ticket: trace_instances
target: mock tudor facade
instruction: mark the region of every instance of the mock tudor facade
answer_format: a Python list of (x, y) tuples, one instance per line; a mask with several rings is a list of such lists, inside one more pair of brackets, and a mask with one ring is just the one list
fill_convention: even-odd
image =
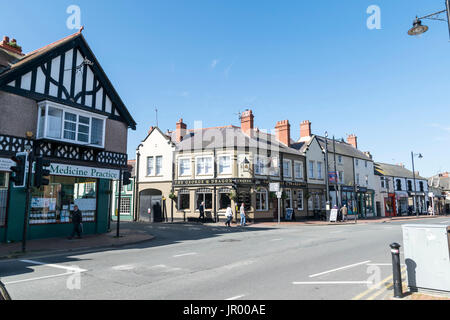
[(119, 179), (120, 170), (127, 167), (127, 132), (129, 128), (135, 129), (136, 124), (88, 45), (80, 31), (74, 34), (28, 54), (23, 54), (16, 41), (5, 37), (0, 45), (0, 241), (21, 241), (25, 212), (25, 188), (17, 187), (10, 181), (11, 156), (28, 150), (36, 156), (41, 156), (51, 161), (50, 185), (32, 189), (30, 209), (28, 239), (65, 236), (71, 233), (70, 213), (77, 204), (83, 213), (84, 233), (102, 233), (107, 231), (110, 206), (112, 180)]

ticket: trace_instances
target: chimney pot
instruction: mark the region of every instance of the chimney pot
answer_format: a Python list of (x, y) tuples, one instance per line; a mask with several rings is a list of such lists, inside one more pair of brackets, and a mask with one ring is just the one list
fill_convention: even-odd
[(351, 145), (355, 148), (357, 149), (358, 148), (357, 145), (357, 136), (355, 134), (351, 134), (349, 135), (348, 135), (347, 139), (347, 143)]
[(181, 142), (186, 134), (187, 125), (184, 123), (182, 117), (176, 124), (176, 142)]
[(278, 121), (275, 128), (276, 132), (276, 137), (278, 141), (289, 147), (290, 147), (290, 141), (291, 143), (290, 134), (290, 125), (288, 120), (281, 120), (283, 121)]
[(300, 138), (309, 137), (312, 135), (311, 128), (311, 122), (308, 120), (304, 120), (306, 121), (302, 121), (300, 125)]
[(241, 116), (241, 129), (244, 133), (249, 134), (254, 128), (254, 116), (252, 112), (252, 110), (247, 110), (243, 112)]

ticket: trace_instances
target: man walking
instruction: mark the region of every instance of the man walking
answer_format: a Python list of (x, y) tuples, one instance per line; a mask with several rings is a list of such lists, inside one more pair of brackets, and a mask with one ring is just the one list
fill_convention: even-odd
[(82, 229), (82, 213), (79, 209), (77, 205), (75, 205), (74, 208), (72, 215), (73, 231), (69, 239), (73, 239), (73, 237), (75, 236), (75, 232), (78, 236), (78, 239), (81, 239)]
[(347, 219), (348, 210), (346, 205), (345, 205), (341, 208), (340, 212), (341, 210), (342, 218), (342, 222), (345, 222)]
[(243, 226), (247, 225), (246, 224), (245, 215), (245, 210), (244, 203), (242, 203), (240, 209), (240, 213), (241, 221), (240, 225)]
[(204, 202), (201, 202), (200, 206), (199, 207), (200, 216), (199, 217), (199, 222), (201, 218), (202, 222), (204, 222), (205, 218), (204, 211), (205, 211), (205, 207)]
[(233, 214), (231, 207), (232, 206), (228, 206), (226, 210), (226, 215), (227, 221), (225, 223), (226, 226), (231, 227), (231, 222)]

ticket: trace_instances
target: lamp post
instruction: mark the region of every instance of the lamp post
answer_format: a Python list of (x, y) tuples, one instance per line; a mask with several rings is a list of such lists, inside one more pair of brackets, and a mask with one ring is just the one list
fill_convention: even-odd
[[(446, 9), (441, 11), (436, 12), (422, 17), (416, 17), (416, 18), (413, 23), (413, 27), (408, 31), (408, 34), (412, 36), (420, 35), (428, 31), (429, 27), (425, 25), (422, 25), (422, 20), (425, 19), (443, 21), (447, 21), (449, 30), (449, 37), (450, 35), (450, 0), (446, 0)], [(444, 13), (445, 13), (446, 17), (446, 19), (439, 16)]]
[(418, 153), (419, 154), (414, 154), (414, 152), (411, 152), (412, 164), (413, 174), (414, 192), (413, 200), (414, 202), (414, 208), (416, 212), (416, 216), (418, 217), (418, 213), (416, 199), (416, 186), (415, 173), (414, 162), (414, 158), (416, 155), (419, 159), (423, 158), (422, 154)]
[(329, 184), (329, 176), (328, 157), (328, 132), (325, 132), (325, 156), (326, 176), (326, 211), (327, 221), (329, 217), (330, 207), (330, 203)]

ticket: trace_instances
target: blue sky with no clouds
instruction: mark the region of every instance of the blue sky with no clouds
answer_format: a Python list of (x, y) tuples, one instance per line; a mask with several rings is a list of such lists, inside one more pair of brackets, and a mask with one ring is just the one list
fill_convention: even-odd
[[(406, 33), (416, 15), (423, 15), (444, 9), (444, 0), (424, 0), (266, 1), (257, 0), (125, 1), (58, 1), (43, 0), (12, 2), (2, 6), (1, 33), (17, 39), (26, 53), (75, 32), (66, 28), (67, 6), (74, 4), (81, 8), (81, 24), (85, 26), (84, 35), (114, 85), (137, 122), (137, 130), (129, 133), (129, 158), (134, 159), (134, 151), (151, 125), (155, 125), (155, 106), (159, 111), (159, 125), (162, 130), (172, 129), (180, 117), (192, 128), (195, 120), (202, 120), (205, 127), (240, 123), (236, 114), (248, 107), (254, 110), (256, 127), (272, 130), (278, 120), (290, 119), (293, 137), (298, 138), (300, 121), (311, 120), (314, 133), (322, 134), (326, 131), (340, 139), (353, 132), (358, 136), (360, 149), (371, 151), (376, 161), (411, 165), (410, 151), (421, 152), (425, 157), (415, 163), (421, 175), (430, 176), (439, 171), (450, 170), (450, 46), (447, 26), (444, 22), (424, 21), (430, 28), (429, 32), (418, 38), (409, 37)], [(381, 30), (369, 30), (366, 25), (367, 9), (371, 4), (381, 7)]]

